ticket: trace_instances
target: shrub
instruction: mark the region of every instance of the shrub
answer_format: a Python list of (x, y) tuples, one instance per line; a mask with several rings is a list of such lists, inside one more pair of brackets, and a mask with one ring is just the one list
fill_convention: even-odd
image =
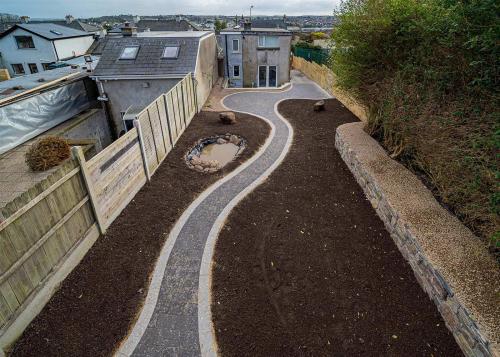
[(500, 147), (499, 78), (500, 3), (495, 0), (348, 0), (343, 2), (337, 15), (339, 22), (332, 35), (335, 46), (332, 51), (331, 66), (338, 78), (338, 84), (355, 95), (369, 107), (371, 115), (368, 129), (372, 135), (379, 139), (393, 157), (398, 158), (410, 168), (421, 175), (442, 202), (448, 207), (473, 230), (487, 241), (498, 239), (500, 202), (499, 184), (500, 175), (498, 151)]
[(30, 169), (34, 171), (45, 171), (59, 164), (70, 157), (70, 147), (65, 139), (57, 137), (45, 137), (34, 143), (26, 153), (25, 160)]

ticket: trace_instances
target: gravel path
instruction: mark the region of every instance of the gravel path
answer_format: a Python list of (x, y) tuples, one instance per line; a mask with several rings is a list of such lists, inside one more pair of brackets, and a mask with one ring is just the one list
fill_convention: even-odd
[(289, 147), (293, 133), (292, 129), (277, 113), (276, 106), (281, 100), (293, 98), (304, 98), (317, 99), (327, 97), (326, 93), (298, 72), (293, 72), (292, 87), (288, 90), (280, 92), (241, 92), (224, 98), (223, 104), (231, 110), (249, 113), (261, 117), (270, 123), (273, 128), (271, 136), (257, 156), (250, 160), (208, 189), (186, 210), (172, 231), (163, 249), (155, 270), (144, 308), (128, 339), (123, 343), (116, 355), (153, 356), (194, 356), (215, 354), (215, 349), (211, 325), (210, 304), (210, 267), (213, 248), (217, 234), (231, 208), (247, 193), (265, 179), (284, 157)]

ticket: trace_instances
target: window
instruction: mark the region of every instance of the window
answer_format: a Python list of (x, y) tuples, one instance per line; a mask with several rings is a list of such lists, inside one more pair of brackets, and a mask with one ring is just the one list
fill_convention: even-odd
[(28, 66), (31, 74), (38, 73), (38, 68), (36, 63), (28, 63)]
[(277, 36), (269, 36), (261, 35), (263, 36), (259, 36), (258, 45), (259, 48), (279, 48), (279, 37)]
[(128, 46), (124, 48), (119, 58), (121, 60), (131, 60), (136, 59), (139, 48), (139, 46)]
[(166, 48), (165, 46), (162, 56), (162, 58), (174, 59), (178, 58), (179, 51), (179, 47), (177, 46), (167, 46)]
[(15, 38), (18, 48), (21, 49), (35, 48), (34, 41), (33, 43), (33, 38), (30, 36), (15, 36)]
[(44, 71), (52, 69), (50, 67), (51, 63), (42, 63), (42, 67)]
[(232, 51), (235, 52), (239, 52), (240, 50), (240, 43), (239, 39), (233, 39), (232, 42)]
[(240, 66), (238, 65), (234, 65), (233, 68), (233, 77), (235, 78), (239, 78), (240, 76)]
[(14, 73), (18, 75), (25, 74), (25, 72), (23, 64), (12, 64), (12, 66)]

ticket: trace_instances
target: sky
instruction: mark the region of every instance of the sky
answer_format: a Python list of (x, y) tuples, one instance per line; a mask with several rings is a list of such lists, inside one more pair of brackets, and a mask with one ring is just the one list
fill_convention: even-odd
[(250, 5), (254, 5), (252, 15), (330, 15), (341, 0), (0, 0), (0, 12), (29, 16), (33, 18), (62, 18), (68, 14), (81, 18), (108, 15), (128, 14), (147, 15), (168, 15), (181, 14), (204, 15), (235, 15), (235, 14), (248, 16)]

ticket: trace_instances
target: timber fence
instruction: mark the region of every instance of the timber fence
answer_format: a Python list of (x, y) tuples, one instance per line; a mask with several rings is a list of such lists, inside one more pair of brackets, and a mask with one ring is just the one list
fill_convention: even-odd
[(51, 176), (15, 200), (11, 214), (0, 224), (0, 351), (12, 344), (48, 301), (60, 283), (79, 262), (98, 237), (105, 231), (155, 172), (191, 121), (197, 111), (197, 100), (193, 77), (189, 74), (168, 92), (163, 94), (136, 115), (133, 128), (94, 157), (86, 159), (82, 147), (77, 146), (72, 149), (73, 157)]

